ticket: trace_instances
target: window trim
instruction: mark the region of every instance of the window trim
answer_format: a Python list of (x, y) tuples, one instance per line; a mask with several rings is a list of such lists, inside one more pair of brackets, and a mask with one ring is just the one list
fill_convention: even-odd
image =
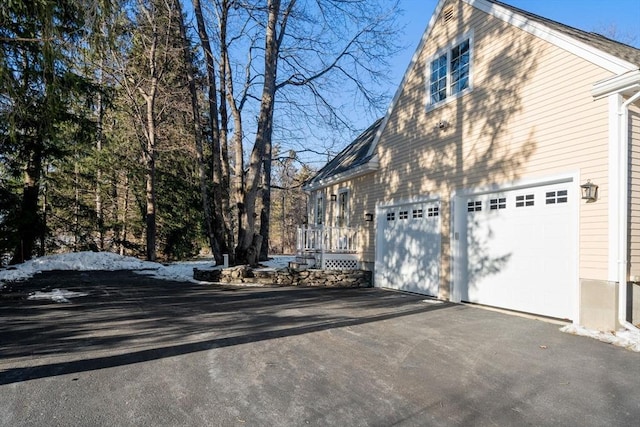
[[(350, 191), (348, 187), (340, 188), (337, 193), (337, 198), (335, 218), (335, 225), (339, 227), (349, 227), (350, 223)], [(346, 197), (344, 211), (345, 212), (340, 212), (342, 206), (341, 203), (341, 199), (343, 195)], [(341, 213), (344, 215), (342, 226), (340, 223)]]
[[(426, 71), (426, 110), (427, 112), (453, 101), (458, 98), (465, 95), (473, 90), (475, 49), (474, 36), (473, 30), (457, 37), (445, 46), (439, 49), (432, 55), (428, 57), (425, 65)], [(453, 49), (467, 40), (469, 41), (469, 66), (468, 87), (457, 93), (452, 93), (451, 82), (452, 82), (451, 59)], [(447, 57), (446, 84), (446, 95), (444, 99), (436, 102), (432, 102), (431, 91), (431, 64), (444, 55)]]
[(314, 225), (318, 226), (322, 226), (324, 223), (325, 211), (324, 194), (320, 192), (316, 194), (316, 199), (314, 209)]

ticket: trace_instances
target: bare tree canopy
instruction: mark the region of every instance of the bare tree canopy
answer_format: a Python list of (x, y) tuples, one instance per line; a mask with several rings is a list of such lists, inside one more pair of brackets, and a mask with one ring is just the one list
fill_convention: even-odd
[[(390, 95), (383, 90), (389, 58), (396, 52), (397, 2), (381, 0), (191, 0), (107, 0), (71, 2), (13, 0), (0, 6), (1, 96), (0, 206), (1, 250), (18, 262), (37, 254), (68, 250), (110, 250), (154, 259), (193, 256), (206, 247), (220, 263), (224, 252), (239, 262), (255, 263), (269, 251), (272, 176), (284, 199), (299, 200), (300, 177), (310, 174), (305, 162), (320, 155), (323, 160), (340, 149), (335, 141), (343, 142), (380, 114)], [(353, 123), (352, 111), (360, 111), (365, 123)], [(292, 154), (272, 165), (273, 160), (292, 150)]]

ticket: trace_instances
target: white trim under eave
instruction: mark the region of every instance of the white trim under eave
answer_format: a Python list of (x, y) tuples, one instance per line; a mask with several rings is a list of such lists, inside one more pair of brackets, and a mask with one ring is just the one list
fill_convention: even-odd
[(314, 191), (331, 185), (336, 184), (370, 173), (375, 172), (379, 170), (379, 160), (377, 154), (366, 163), (355, 168), (317, 181), (303, 187), (303, 191)]
[(461, 0), (466, 3), (480, 10), (531, 34), (553, 44), (590, 62), (616, 74), (621, 74), (638, 68), (637, 66), (616, 56), (610, 54), (553, 29), (542, 24), (528, 19), (524, 16), (511, 11), (500, 5), (483, 0)]
[(637, 69), (632, 71), (603, 80), (595, 83), (591, 90), (592, 97), (596, 100), (606, 97), (614, 93), (624, 93), (640, 91), (640, 70)]

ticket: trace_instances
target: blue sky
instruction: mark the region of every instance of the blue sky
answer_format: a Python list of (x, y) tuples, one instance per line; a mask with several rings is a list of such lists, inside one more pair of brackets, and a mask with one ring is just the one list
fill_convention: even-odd
[[(640, 0), (500, 0), (503, 2), (538, 15), (587, 31), (604, 32), (611, 28), (615, 28), (619, 40), (640, 48)], [(430, 18), (439, 0), (400, 0), (400, 6), (405, 12), (398, 20), (400, 24), (406, 27), (402, 36), (402, 44), (408, 47), (394, 59), (393, 80), (397, 88)]]

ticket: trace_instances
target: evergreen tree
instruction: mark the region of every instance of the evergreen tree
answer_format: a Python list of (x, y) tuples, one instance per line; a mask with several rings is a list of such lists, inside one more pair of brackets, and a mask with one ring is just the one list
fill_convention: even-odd
[(81, 3), (71, 0), (41, 0), (28, 2), (16, 0), (3, 3), (0, 7), (0, 157), (8, 174), (12, 179), (21, 181), (22, 191), (18, 198), (8, 198), (2, 218), (4, 228), (12, 233), (4, 244), (13, 246), (12, 264), (32, 258), (37, 248), (39, 253), (43, 255), (46, 230), (45, 218), (40, 199), (44, 166), (64, 158), (71, 153), (65, 148), (71, 138), (83, 138), (92, 133), (92, 123), (85, 118), (83, 110), (74, 108), (79, 103), (86, 103), (98, 89), (76, 71), (74, 64), (77, 44), (84, 34), (84, 15)]

